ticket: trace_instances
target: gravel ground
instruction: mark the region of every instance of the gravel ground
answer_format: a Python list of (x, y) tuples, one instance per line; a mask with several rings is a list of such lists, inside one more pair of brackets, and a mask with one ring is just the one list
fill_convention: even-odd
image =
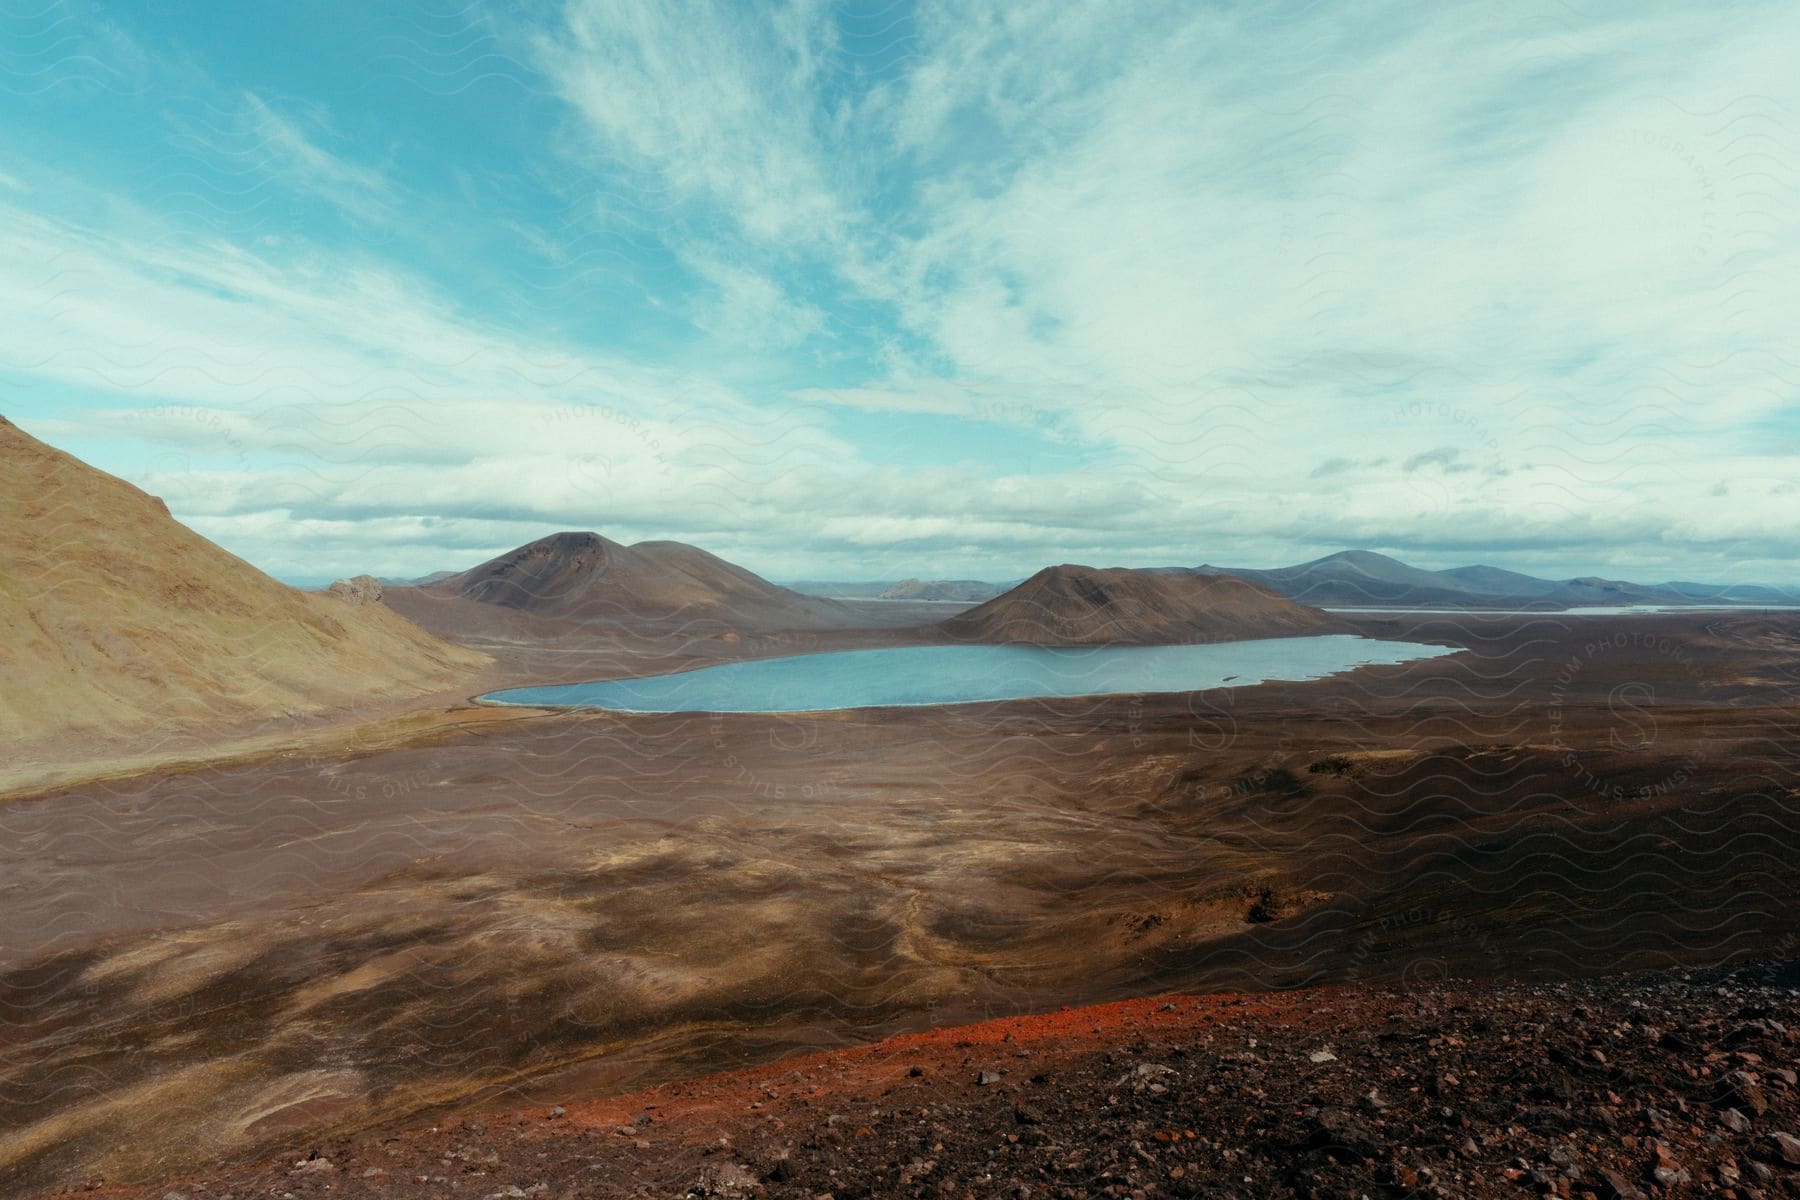
[(278, 1161), (117, 1193), (163, 1200), (239, 1197), (409, 1196), (517, 1200), (527, 1197), (1063, 1197), (1800, 1196), (1800, 963), (1767, 963), (1727, 971), (1653, 973), (1569, 984), (1338, 988), (1251, 995), (1161, 997), (946, 1029), (585, 1103), (441, 1118), (435, 1125), (371, 1132), (296, 1148)]

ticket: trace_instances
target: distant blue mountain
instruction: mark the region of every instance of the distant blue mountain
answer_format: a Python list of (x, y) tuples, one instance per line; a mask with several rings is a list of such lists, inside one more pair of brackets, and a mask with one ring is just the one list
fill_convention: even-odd
[[(1384, 554), (1363, 550), (1346, 550), (1293, 566), (1269, 569), (1210, 566), (1145, 568), (1152, 573), (1192, 572), (1213, 575), (1230, 575), (1262, 584), (1289, 598), (1317, 607), (1425, 607), (1542, 609), (1548, 611), (1595, 606), (1725, 604), (1753, 607), (1760, 605), (1800, 605), (1800, 589), (1761, 585), (1682, 582), (1641, 584), (1592, 576), (1555, 581), (1482, 564), (1439, 570), (1421, 569)], [(847, 583), (801, 582), (789, 586), (816, 595), (897, 598), (940, 598), (975, 602), (1000, 594), (1016, 584), (964, 580)]]
[(1227, 574), (1261, 583), (1293, 599), (1316, 606), (1495, 607), (1558, 609), (1597, 606), (1714, 603), (1754, 606), (1800, 604), (1800, 590), (1753, 585), (1712, 585), (1686, 582), (1650, 585), (1593, 577), (1550, 580), (1481, 564), (1436, 571), (1418, 568), (1379, 553), (1352, 549), (1293, 566), (1273, 569), (1228, 568), (1205, 564), (1192, 569), (1204, 574)]

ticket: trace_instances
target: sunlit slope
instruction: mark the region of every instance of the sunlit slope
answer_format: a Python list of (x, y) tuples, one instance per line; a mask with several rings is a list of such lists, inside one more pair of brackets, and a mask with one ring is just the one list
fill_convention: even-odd
[(379, 604), (303, 592), (281, 584), (175, 521), (160, 500), (46, 445), (0, 418), (0, 739), (28, 739), (74, 731), (180, 729), (320, 712), (447, 687), (473, 674), (485, 657), (435, 638)]

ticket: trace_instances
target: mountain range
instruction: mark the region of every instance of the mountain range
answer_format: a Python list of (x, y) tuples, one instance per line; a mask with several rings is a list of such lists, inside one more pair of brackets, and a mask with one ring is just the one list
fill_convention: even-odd
[[(30, 437), (0, 417), (0, 624), (8, 633), (0, 643), (0, 735), (22, 741), (81, 729), (98, 734), (210, 727), (365, 706), (371, 701), (435, 691), (467, 680), (489, 660), (408, 620), (432, 597), (498, 614), (510, 611), (661, 635), (685, 625), (752, 631), (846, 630), (882, 624), (861, 606), (783, 587), (696, 547), (665, 540), (624, 545), (593, 532), (554, 533), (472, 567), (384, 595), (373, 578), (307, 593), (280, 583), (175, 521), (160, 500)], [(1676, 582), (1649, 585), (1592, 577), (1550, 580), (1483, 565), (1428, 571), (1378, 553), (1353, 549), (1285, 568), (1174, 567), (1139, 570), (1050, 567), (1015, 587), (972, 580), (905, 580), (873, 591), (891, 600), (985, 601), (939, 626), (950, 639), (1059, 643), (1185, 641), (1278, 635), (1323, 627), (1319, 607), (1573, 608), (1636, 604), (1800, 605), (1800, 590)]]
[(1800, 591), (1746, 585), (1713, 585), (1679, 582), (1649, 585), (1590, 576), (1552, 581), (1491, 566), (1475, 565), (1439, 570), (1419, 568), (1375, 552), (1352, 549), (1289, 567), (1264, 570), (1202, 565), (1191, 570), (1207, 575), (1229, 575), (1258, 582), (1305, 604), (1340, 607), (1377, 606), (1484, 608), (1488, 607), (1560, 609), (1598, 606), (1715, 603), (1748, 604), (1800, 604)]
[[(551, 534), (458, 573), (385, 593), (390, 604), (435, 629), (435, 618), (412, 597), (433, 596), (495, 612), (508, 610), (592, 628), (642, 632), (706, 629), (719, 624), (743, 632), (851, 630), (869, 624), (868, 604), (810, 596), (777, 585), (694, 546), (664, 541), (623, 545), (592, 531)], [(1298, 634), (1336, 627), (1331, 618), (1251, 581), (1202, 574), (1064, 565), (1046, 569), (985, 603), (937, 622), (928, 617), (910, 633), (930, 641), (1055, 645), (1188, 643)], [(888, 600), (963, 599), (997, 587), (970, 581), (909, 581), (886, 590)]]
[[(1214, 566), (1145, 568), (1152, 573), (1230, 576), (1261, 584), (1284, 596), (1310, 605), (1337, 607), (1422, 607), (1540, 609), (1549, 611), (1593, 606), (1714, 604), (1783, 606), (1800, 604), (1800, 589), (1748, 584), (1723, 585), (1684, 581), (1646, 584), (1592, 577), (1552, 580), (1481, 564), (1438, 570), (1422, 569), (1376, 552), (1351, 549), (1288, 567), (1268, 569)], [(999, 595), (1014, 584), (964, 580), (905, 580), (897, 582), (795, 584), (799, 590), (821, 594), (889, 599), (936, 599), (981, 602)]]

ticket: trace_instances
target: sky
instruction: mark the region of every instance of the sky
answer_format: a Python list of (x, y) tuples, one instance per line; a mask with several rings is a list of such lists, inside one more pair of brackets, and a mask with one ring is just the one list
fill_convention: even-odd
[(31, 433), (163, 497), (178, 519), (271, 573), (293, 580), (457, 569), (560, 528), (689, 541), (778, 579), (1017, 578), (1047, 564), (1280, 566), (1344, 548), (1380, 549), (1429, 568), (1483, 562), (1548, 575), (1800, 583), (1800, 7), (1783, 2), (1437, 4), (940, 2), (370, 4), (349, 0), (284, 5), (48, 0), (0, 11), (0, 411)]

